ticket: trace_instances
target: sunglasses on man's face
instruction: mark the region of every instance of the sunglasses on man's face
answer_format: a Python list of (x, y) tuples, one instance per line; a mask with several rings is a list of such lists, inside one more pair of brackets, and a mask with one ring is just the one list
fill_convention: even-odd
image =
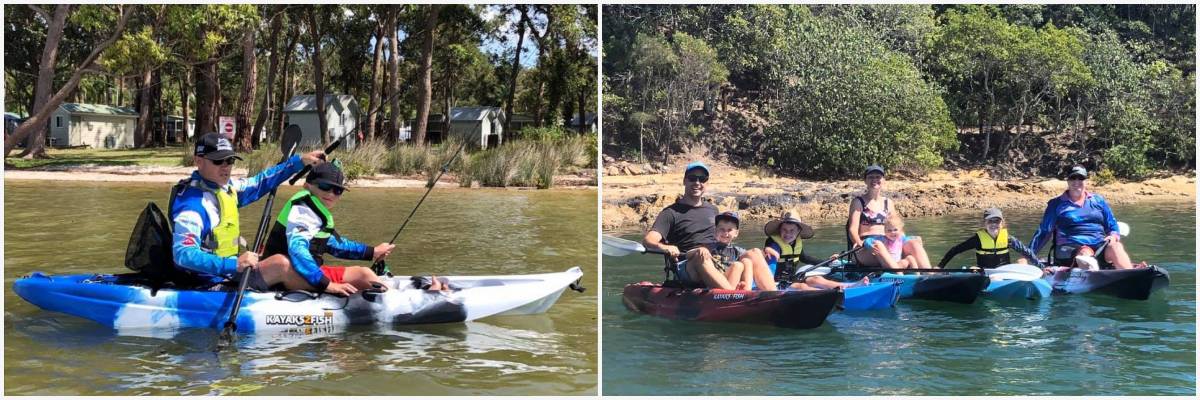
[(230, 165), (230, 166), (234, 165), (237, 159), (232, 157), (221, 160), (211, 160), (212, 163), (217, 166)]
[(318, 188), (323, 191), (330, 192), (335, 195), (339, 196), (342, 195), (345, 189), (341, 187), (335, 186), (331, 184), (322, 182), (317, 185)]
[(696, 182), (705, 183), (708, 181), (709, 177), (706, 175), (690, 175), (685, 178), (687, 182)]

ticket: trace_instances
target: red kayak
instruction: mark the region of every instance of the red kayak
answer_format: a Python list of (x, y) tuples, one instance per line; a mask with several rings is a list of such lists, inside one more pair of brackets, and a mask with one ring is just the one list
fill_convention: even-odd
[(835, 306), (841, 303), (844, 297), (842, 291), (836, 289), (803, 291), (764, 291), (673, 288), (647, 282), (626, 285), (623, 292), (623, 301), (626, 307), (634, 311), (665, 318), (694, 321), (727, 322), (774, 325), (778, 327), (802, 329), (814, 328), (822, 324)]

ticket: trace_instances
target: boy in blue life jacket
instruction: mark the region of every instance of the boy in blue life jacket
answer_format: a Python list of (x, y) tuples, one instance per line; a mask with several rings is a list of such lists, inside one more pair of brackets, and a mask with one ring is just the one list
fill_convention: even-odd
[[(373, 247), (345, 238), (337, 233), (330, 209), (336, 206), (347, 189), (344, 185), (345, 177), (336, 163), (324, 163), (313, 168), (307, 176), (304, 189), (294, 195), (283, 207), (268, 236), (265, 255), (284, 254), (290, 261), (291, 268), (295, 273), (286, 274), (283, 284), (287, 289), (314, 291), (346, 296), (373, 287), (386, 290), (387, 286), (370, 268), (355, 266), (336, 266), (324, 265), (324, 254), (330, 254), (338, 258), (369, 261), (378, 261), (387, 257), (394, 248), (394, 244), (382, 243)], [(444, 290), (443, 283), (434, 277), (428, 290)]]

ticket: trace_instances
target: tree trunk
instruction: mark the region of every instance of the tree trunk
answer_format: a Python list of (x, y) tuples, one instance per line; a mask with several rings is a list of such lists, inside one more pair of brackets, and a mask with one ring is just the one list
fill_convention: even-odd
[(413, 143), (423, 144), (425, 139), (428, 117), (430, 109), (432, 93), (432, 59), (435, 34), (441, 5), (430, 5), (425, 25), (422, 59), (418, 73), (419, 77), (417, 121), (413, 131)]
[(588, 93), (585, 86), (584, 90), (580, 90), (578, 96), (579, 133), (582, 134), (586, 134), (588, 130), (587, 131), (586, 112), (586, 100)]
[[(399, 75), (399, 49), (397, 37), (398, 23), (400, 9), (393, 9), (390, 13), (389, 21), (386, 25), (388, 30), (387, 34), (389, 43), (388, 72), (387, 83), (388, 90), (390, 125), (386, 131), (387, 143), (394, 144), (399, 138), (400, 127), (404, 125), (406, 115), (401, 112), (400, 97), (396, 93), (400, 92)], [(415, 141), (412, 143), (421, 144)]]
[(214, 107), (218, 94), (214, 87), (215, 72), (216, 68), (215, 62), (198, 63), (194, 68), (193, 73), (195, 80), (196, 110), (195, 127), (197, 136), (207, 133), (215, 131), (216, 116), (214, 114)]
[(521, 11), (521, 16), (518, 22), (518, 40), (509, 79), (508, 91), (505, 102), (504, 127), (507, 134), (512, 129), (511, 122), (514, 106), (515, 93), (517, 84), (517, 80), (520, 70), (520, 61), (526, 28), (528, 21), (528, 8), (524, 5), (516, 5), (517, 9)]
[[(280, 31), (282, 30), (283, 16), (282, 12), (285, 6), (280, 5), (276, 7), (274, 16), (271, 23), (271, 32), (267, 44), (272, 49), (265, 84), (265, 91), (261, 105), (253, 126), (252, 132), (258, 133), (263, 129), (269, 113), (272, 107), (273, 91), (275, 80), (277, 74), (280, 49), (278, 41)], [(252, 147), (258, 148), (260, 139), (258, 135), (254, 134), (251, 141)]]
[[(52, 16), (44, 15), (49, 22), (46, 35), (46, 41), (39, 64), (33, 107), (30, 111), (30, 115), (44, 107), (50, 97), (53, 83), (59, 44), (63, 36), (67, 17), (71, 10), (71, 5), (57, 5)], [(26, 147), (22, 155), (28, 158), (46, 158), (45, 142), (50, 124), (41, 124), (33, 133), (31, 139), (26, 142)], [(11, 148), (6, 142), (5, 149), (6, 156)]]
[(320, 135), (323, 143), (329, 143), (330, 139), (328, 135), (328, 123), (326, 114), (325, 93), (323, 74), (323, 66), (320, 48), (321, 28), (317, 20), (317, 13), (322, 12), (315, 7), (310, 9), (307, 14), (310, 28), (313, 65), (313, 74), (315, 90), (315, 95)]
[(161, 133), (161, 135), (153, 135), (153, 144), (157, 147), (164, 147), (167, 141), (166, 134), (166, 117), (168, 113), (163, 106), (162, 98), (163, 90), (162, 73), (161, 69), (154, 71), (152, 79), (153, 92), (152, 90), (153, 103), (158, 116), (158, 125), (151, 129)]
[(364, 136), (369, 139), (374, 139), (376, 134), (376, 121), (378, 120), (376, 110), (379, 106), (381, 91), (381, 85), (380, 78), (384, 41), (390, 40), (386, 32), (391, 29), (388, 25), (387, 19), (381, 18), (376, 31), (371, 74), (371, 90), (368, 102), (367, 113), (362, 117), (366, 119)]
[(255, 52), (257, 26), (253, 24), (247, 24), (243, 41), (243, 76), (244, 84), (237, 104), (235, 117), (236, 123), (236, 131), (235, 135), (238, 151), (247, 152), (252, 151), (257, 133), (252, 125), (250, 120), (253, 109), (257, 80), (257, 60)]
[(152, 100), (152, 75), (153, 69), (147, 67), (142, 73), (138, 87), (138, 93), (137, 97), (139, 116), (134, 133), (135, 143), (135, 147), (141, 148), (153, 143), (153, 130), (151, 122)]
[[(45, 128), (54, 110), (58, 108), (71, 93), (75, 92), (84, 73), (98, 58), (102, 52), (110, 46), (121, 36), (124, 31), (130, 15), (136, 6), (118, 6), (121, 11), (121, 14), (111, 36), (94, 46), (91, 52), (76, 68), (65, 84), (38, 109), (31, 113), (30, 117), (5, 139), (4, 154), (5, 159), (16, 144), (31, 136), (35, 131)], [(47, 47), (52, 44), (56, 47), (58, 43), (51, 43), (48, 39)], [(61, 31), (64, 27), (59, 25), (56, 29)], [(48, 33), (54, 31), (48, 27)], [(44, 142), (44, 139), (37, 142)]]
[(450, 68), (446, 68), (447, 72), (443, 78), (445, 86), (444, 91), (444, 111), (442, 120), (441, 139), (442, 142), (449, 138), (451, 125), (451, 113), (453, 97), (453, 88), (452, 75), (451, 71), (455, 70), (454, 66), (450, 64)]
[(192, 127), (189, 123), (189, 102), (191, 87), (191, 83), (192, 79), (187, 68), (181, 68), (180, 88), (181, 106), (183, 125), (182, 129), (177, 132), (177, 138), (179, 143), (186, 143), (191, 137), (192, 133), (191, 131)]
[(294, 58), (293, 54), (298, 37), (299, 29), (293, 24), (286, 47), (280, 52), (284, 59), (282, 67), (283, 71), (280, 83), (279, 97), (277, 102), (278, 106), (278, 110), (276, 116), (277, 120), (275, 124), (277, 127), (276, 136), (277, 140), (281, 139), (285, 128), (285, 116), (284, 110), (292, 94), (291, 88), (293, 77), (291, 74), (291, 65)]

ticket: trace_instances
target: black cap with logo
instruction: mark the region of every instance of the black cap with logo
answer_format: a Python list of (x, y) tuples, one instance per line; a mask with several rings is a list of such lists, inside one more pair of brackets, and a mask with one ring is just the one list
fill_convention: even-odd
[(326, 184), (345, 189), (344, 183), (345, 179), (343, 172), (333, 162), (325, 162), (313, 167), (306, 178), (306, 182), (316, 184)]
[(219, 133), (213, 132), (202, 135), (196, 142), (194, 156), (202, 157), (206, 159), (215, 161), (220, 160), (224, 160), (232, 157), (242, 161), (242, 157), (237, 156), (229, 139)]

